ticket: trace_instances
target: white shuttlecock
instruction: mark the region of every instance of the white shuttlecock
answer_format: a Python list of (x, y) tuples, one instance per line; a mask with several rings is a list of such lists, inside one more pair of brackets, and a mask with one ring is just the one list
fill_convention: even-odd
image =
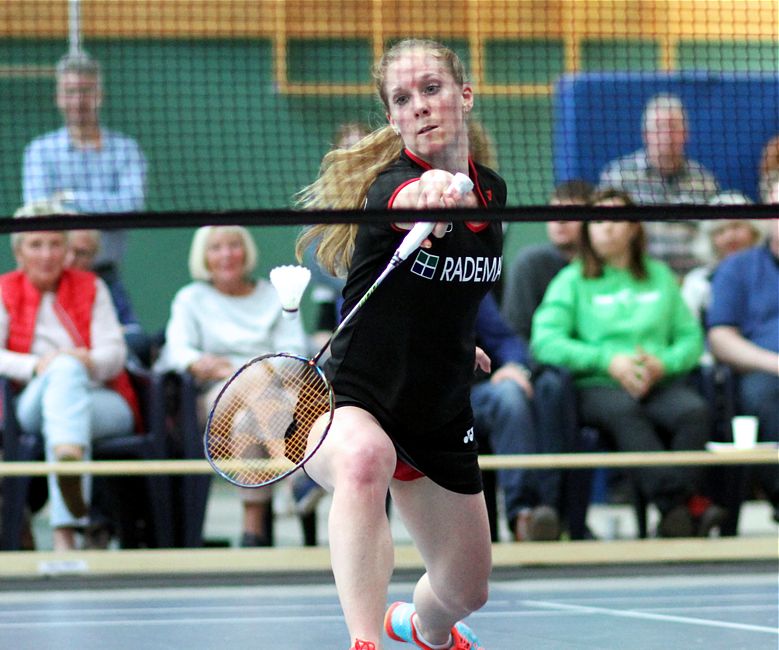
[(283, 316), (289, 319), (297, 318), (301, 298), (310, 280), (311, 274), (310, 270), (306, 267), (294, 265), (284, 265), (272, 269), (269, 276), (272, 284), (276, 290), (282, 304)]

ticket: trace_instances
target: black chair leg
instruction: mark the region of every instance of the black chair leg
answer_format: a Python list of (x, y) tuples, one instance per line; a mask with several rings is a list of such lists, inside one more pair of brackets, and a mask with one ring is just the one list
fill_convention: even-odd
[(171, 477), (167, 475), (150, 475), (146, 481), (153, 528), (153, 540), (157, 548), (169, 548), (174, 546), (174, 523), (169, 516), (172, 511)]
[(491, 541), (494, 543), (499, 541), (498, 517), (496, 477), (495, 472), (488, 471), (482, 473), (483, 488), (487, 510), (490, 529)]
[(275, 529), (275, 516), (273, 510), (272, 502), (267, 502), (267, 511), (265, 519), (265, 528), (264, 533), (269, 543), (269, 546), (275, 546), (275, 541), (274, 537)]
[(570, 540), (582, 540), (588, 537), (587, 517), (593, 481), (594, 471), (583, 469), (581, 470), (567, 470), (564, 476), (564, 499), (565, 515), (567, 522)]
[(312, 547), (317, 545), (317, 516), (315, 510), (314, 512), (300, 516), (300, 520), (304, 543), (305, 546)]
[(28, 477), (7, 477), (2, 480), (2, 548), (7, 551), (20, 550), (21, 546), (21, 540), (26, 504), (32, 479)]
[(649, 504), (645, 496), (640, 489), (639, 486), (633, 483), (634, 495), (633, 503), (635, 512), (638, 532), (638, 537), (645, 540), (648, 536), (648, 517), (647, 513)]
[(751, 474), (749, 466), (734, 465), (730, 466), (713, 468), (709, 480), (709, 488), (708, 493), (714, 501), (726, 509), (728, 515), (720, 528), (720, 536), (736, 536), (738, 532), (738, 527), (741, 507), (748, 494)]
[(211, 477), (207, 475), (186, 475), (181, 477), (181, 483), (184, 493), (179, 497), (183, 505), (183, 546), (189, 548), (199, 548), (203, 546), (204, 523), (211, 482)]

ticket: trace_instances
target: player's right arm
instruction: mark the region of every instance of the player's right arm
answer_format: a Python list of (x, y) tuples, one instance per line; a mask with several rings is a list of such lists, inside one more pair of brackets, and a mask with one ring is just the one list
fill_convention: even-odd
[[(413, 181), (404, 185), (394, 198), (391, 209), (419, 209), (424, 210), (444, 208), (473, 207), (477, 206), (476, 198), (472, 191), (461, 193), (453, 182), (454, 174), (444, 170), (436, 169), (424, 172), (419, 179)], [(441, 222), (436, 224), (433, 235), (440, 238), (447, 232), (448, 222)], [(396, 223), (397, 228), (408, 229), (412, 228), (414, 223)]]

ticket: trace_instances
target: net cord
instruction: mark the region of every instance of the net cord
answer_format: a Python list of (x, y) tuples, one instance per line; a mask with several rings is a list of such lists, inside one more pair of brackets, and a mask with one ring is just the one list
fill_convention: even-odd
[(653, 222), (690, 220), (776, 219), (776, 205), (761, 205), (711, 206), (710, 205), (646, 205), (629, 207), (615, 206), (605, 210), (601, 207), (583, 206), (542, 206), (514, 207), (488, 211), (454, 208), (444, 208), (426, 212), (414, 209), (372, 210), (280, 210), (276, 209), (236, 210), (217, 212), (170, 212), (118, 213), (41, 216), (31, 219), (0, 219), (0, 233), (86, 229), (112, 230), (121, 229), (164, 229), (213, 225), (274, 226), (301, 226), (325, 223), (384, 224), (390, 221), (397, 222), (472, 221), (477, 211), (479, 221), (519, 222), (524, 223), (555, 221), (634, 221)]

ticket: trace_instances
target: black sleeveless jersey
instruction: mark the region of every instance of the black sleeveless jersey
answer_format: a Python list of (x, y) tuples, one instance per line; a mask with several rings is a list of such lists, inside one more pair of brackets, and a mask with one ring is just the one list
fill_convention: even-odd
[[(417, 250), (385, 279), (368, 301), (333, 341), (325, 370), (337, 396), (367, 408), (382, 424), (389, 421), (418, 439), (426, 431), (438, 429), (470, 411), (470, 386), (474, 371), (475, 319), (480, 301), (501, 274), (502, 227), (497, 221), (477, 224), (459, 222), (442, 239), (432, 237), (432, 248)], [(359, 226), (354, 253), (343, 296), (342, 316), (349, 312), (386, 266), (406, 233), (389, 224)], [(366, 208), (389, 208), (400, 189), (432, 167), (405, 150), (396, 162), (379, 175), (367, 194)], [(505, 206), (506, 184), (492, 169), (470, 162), (470, 174), (479, 203), (485, 208)], [(398, 440), (393, 432), (395, 443), (409, 452), (409, 460), (424, 472), (424, 463), (417, 463), (412, 449), (426, 444), (423, 440)]]

